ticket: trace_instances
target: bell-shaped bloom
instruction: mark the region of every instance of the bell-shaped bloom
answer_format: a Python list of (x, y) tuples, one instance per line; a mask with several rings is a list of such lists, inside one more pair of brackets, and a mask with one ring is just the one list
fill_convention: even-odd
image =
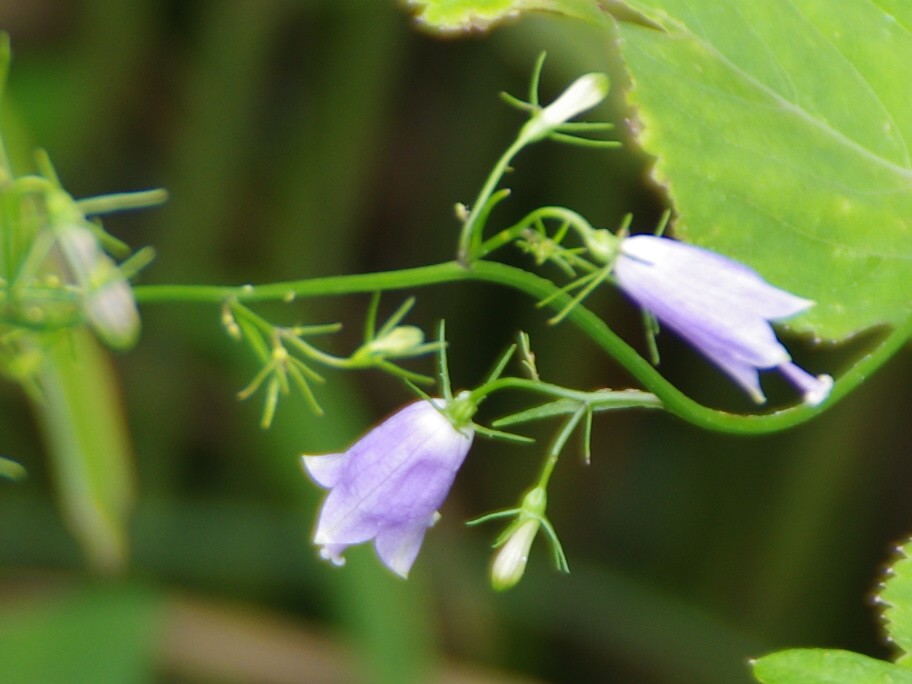
[(660, 322), (690, 343), (742, 387), (759, 403), (766, 400), (759, 383), (759, 370), (777, 369), (800, 390), (806, 403), (816, 405), (826, 399), (834, 383), (829, 375), (813, 376), (793, 363), (789, 354), (777, 339), (770, 323), (793, 316), (813, 306), (814, 302), (798, 297), (767, 283), (759, 274), (742, 264), (704, 249), (662, 237), (639, 235), (623, 239), (613, 269), (616, 281), (625, 293)]
[(439, 518), (438, 510), (444, 501), (473, 440), (474, 432), (470, 424), (457, 428), (445, 414), (446, 402), (440, 399), (417, 401), (405, 407), (374, 428), (345, 452), (335, 454), (302, 456), (303, 467), (319, 485), (330, 490), (323, 504), (313, 542), (321, 547), (321, 556), (337, 565), (344, 564), (343, 553), (347, 547), (372, 540), (380, 560), (395, 573), (405, 578), (416, 558), (427, 530)]

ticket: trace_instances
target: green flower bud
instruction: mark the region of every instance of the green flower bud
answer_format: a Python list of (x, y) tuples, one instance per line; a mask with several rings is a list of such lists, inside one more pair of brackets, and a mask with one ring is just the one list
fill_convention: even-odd
[(396, 326), (387, 334), (370, 342), (368, 349), (371, 354), (387, 357), (398, 357), (407, 356), (424, 342), (424, 335), (422, 330), (415, 326), (405, 325), (407, 326)]
[(105, 344), (116, 349), (127, 349), (134, 344), (139, 334), (140, 322), (132, 292), (126, 280), (112, 259), (103, 252), (96, 238), (87, 227), (73, 223), (56, 228), (56, 238), (67, 269), (83, 294), (85, 316), (93, 330)]

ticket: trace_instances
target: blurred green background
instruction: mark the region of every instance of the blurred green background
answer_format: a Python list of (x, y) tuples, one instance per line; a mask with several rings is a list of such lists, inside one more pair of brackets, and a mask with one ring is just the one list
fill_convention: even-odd
[[(496, 595), (487, 584), (488, 547), (499, 529), (463, 527), (463, 520), (515, 503), (536, 474), (539, 450), (478, 441), (407, 583), (390, 576), (367, 549), (353, 549), (343, 570), (319, 562), (309, 539), (322, 493), (298, 470), (297, 454), (342, 449), (373, 423), (411, 399), (404, 387), (380, 374), (332, 375), (318, 393), (327, 415), (315, 418), (297, 396), (281, 403), (272, 429), (261, 431), (259, 397), (240, 404), (234, 396), (257, 371), (253, 357), (222, 332), (217, 307), (155, 304), (143, 308), (144, 333), (136, 350), (112, 357), (132, 449), (137, 496), (129, 528), (130, 565), (111, 578), (91, 570), (60, 513), (52, 464), (29, 404), (16, 384), (0, 385), (0, 450), (29, 468), (26, 482), (0, 484), (0, 682), (351, 682), (733, 684), (750, 681), (746, 659), (786, 646), (833, 646), (888, 656), (870, 597), (893, 546), (911, 532), (908, 357), (897, 358), (859, 391), (811, 424), (779, 435), (744, 438), (706, 434), (665, 415), (617, 414), (598, 418), (589, 467), (568, 450), (552, 481), (549, 513), (569, 557), (571, 575), (554, 573), (544, 544), (534, 547), (525, 579), (513, 591)], [(0, 26), (11, 34), (14, 57), (1, 123), (17, 171), (28, 172), (33, 147), (46, 147), (66, 188), (77, 197), (164, 185), (172, 197), (163, 209), (111, 217), (105, 227), (134, 246), (153, 245), (159, 256), (139, 282), (237, 284), (413, 266), (452, 259), (457, 231), (453, 203), (472, 200), (488, 169), (523, 120), (496, 98), (502, 89), (522, 96), (537, 52), (548, 50), (542, 89), (546, 100), (585, 70), (609, 70), (618, 89), (602, 114), (623, 125), (622, 73), (613, 41), (572, 21), (531, 17), (484, 37), (445, 41), (419, 33), (392, 0), (73, 1), (0, 1)], [(412, 319), (427, 330), (446, 317), (454, 383), (476, 384), (519, 329), (529, 331), (544, 379), (581, 388), (628, 386), (630, 378), (569, 325), (548, 328), (529, 300), (503, 289), (471, 284), (421, 289)], [(614, 226), (631, 210), (639, 229), (650, 230), (662, 209), (661, 192), (646, 180), (648, 165), (619, 125), (623, 150), (594, 152), (543, 144), (522, 153), (508, 182), (516, 191), (491, 220), (503, 226), (535, 206), (558, 202), (575, 208), (597, 225)], [(663, 338), (663, 371), (701, 401), (747, 411), (747, 401), (690, 350)], [(356, 347), (367, 298), (352, 296), (263, 308), (277, 323), (345, 322), (330, 346), (341, 353)], [(631, 341), (642, 342), (638, 314), (607, 290), (589, 303)], [(847, 350), (809, 350), (793, 339), (796, 357), (816, 369), (838, 370), (866, 340)], [(484, 405), (483, 423), (523, 403), (524, 397), (497, 397)], [(770, 396), (787, 402), (793, 395), (770, 382)], [(546, 443), (554, 426), (540, 426), (531, 432)], [(384, 296), (387, 313), (406, 295)], [(524, 265), (523, 256), (504, 251), (501, 259)]]

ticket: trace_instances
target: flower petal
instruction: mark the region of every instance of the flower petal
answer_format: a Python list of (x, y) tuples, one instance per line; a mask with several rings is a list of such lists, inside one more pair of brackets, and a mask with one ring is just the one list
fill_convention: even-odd
[(622, 289), (641, 306), (712, 359), (723, 365), (726, 358), (760, 368), (771, 368), (789, 360), (789, 355), (776, 338), (765, 316), (757, 311), (757, 305), (767, 293), (765, 288), (758, 288), (755, 297), (751, 297), (743, 281), (741, 291), (727, 292), (727, 272), (720, 272), (715, 283), (709, 285), (698, 271), (697, 278), (689, 279), (686, 273), (678, 268), (667, 269), (648, 261), (630, 257), (625, 246), (630, 239), (622, 242), (622, 251), (614, 267), (615, 276)]
[(360, 500), (352, 497), (348, 491), (335, 487), (329, 494), (323, 504), (314, 537), (314, 543), (319, 545), (336, 544), (352, 545), (365, 542), (373, 538), (380, 529), (382, 520), (359, 507)]
[(346, 453), (342, 453), (321, 455), (301, 455), (302, 465), (306, 470), (310, 476), (316, 483), (325, 488), (331, 488), (336, 484), (341, 474)]
[(339, 568), (345, 564), (345, 559), (342, 555), (348, 545), (344, 544), (325, 544), (320, 550), (320, 557), (330, 562)]
[(668, 279), (688, 284), (692, 289), (707, 289), (719, 297), (743, 305), (753, 312), (767, 319), (776, 320), (792, 316), (813, 306), (813, 301), (799, 297), (768, 283), (754, 270), (741, 263), (706, 249), (662, 237), (646, 235), (637, 235), (623, 240), (621, 250), (624, 255), (653, 266)]
[(433, 522), (433, 517), (428, 524), (402, 528), (387, 528), (380, 531), (375, 539), (375, 548), (378, 556), (388, 568), (404, 579), (408, 577), (411, 568), (419, 552), (426, 532)]
[(721, 354), (712, 355), (707, 352), (706, 356), (748, 393), (751, 399), (758, 404), (765, 402), (766, 398), (760, 384), (759, 373), (756, 366)]
[(742, 264), (704, 249), (661, 237), (641, 235), (623, 239), (612, 272), (618, 284), (631, 299), (692, 345), (733, 379), (759, 403), (765, 400), (760, 384), (758, 371), (778, 367), (802, 392), (807, 403), (819, 403), (828, 395), (833, 382), (829, 376), (814, 377), (793, 364), (785, 347), (778, 340), (769, 322), (794, 315), (812, 306), (813, 302), (770, 285), (755, 271)]

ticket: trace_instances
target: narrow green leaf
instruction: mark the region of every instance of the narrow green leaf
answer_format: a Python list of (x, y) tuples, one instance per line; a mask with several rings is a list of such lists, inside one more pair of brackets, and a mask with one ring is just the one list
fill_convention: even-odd
[[(0, 99), (3, 96), (8, 76), (11, 57), (11, 50), (9, 33), (4, 32), (0, 32)], [(0, 141), (0, 171), (6, 174), (10, 174), (10, 168), (5, 146), (1, 138)]]
[(908, 285), (912, 276), (912, 103), (908, 93), (907, 67), (912, 61), (912, 11), (901, 0), (785, 0), (706, 2), (687, 0), (630, 0), (626, 5), (645, 16), (646, 23), (620, 23), (623, 54), (634, 81), (630, 97), (639, 119), (634, 131), (645, 150), (656, 157), (654, 176), (666, 189), (679, 217), (674, 228), (679, 237), (727, 254), (758, 269), (773, 284), (816, 301), (817, 306), (788, 324), (798, 330), (836, 341), (879, 323), (899, 324), (912, 313)]
[(126, 528), (134, 497), (134, 481), (131, 452), (123, 418), (116, 381), (108, 359), (90, 334), (85, 329), (63, 334), (47, 349), (39, 380), (42, 396), (32, 402), (47, 444), (63, 515), (95, 571), (110, 573), (120, 571), (126, 562), (128, 553)]
[(587, 403), (592, 411), (596, 412), (634, 408), (661, 408), (661, 402), (653, 394), (637, 390), (604, 390), (590, 393), (578, 399), (562, 398), (521, 411), (498, 419), (493, 422), (494, 427), (501, 427), (539, 420), (557, 416), (569, 415), (577, 412), (582, 404)]
[(816, 649), (793, 649), (770, 654), (759, 659), (753, 663), (753, 675), (764, 684), (912, 684), (912, 671), (893, 664), (848, 651)]

